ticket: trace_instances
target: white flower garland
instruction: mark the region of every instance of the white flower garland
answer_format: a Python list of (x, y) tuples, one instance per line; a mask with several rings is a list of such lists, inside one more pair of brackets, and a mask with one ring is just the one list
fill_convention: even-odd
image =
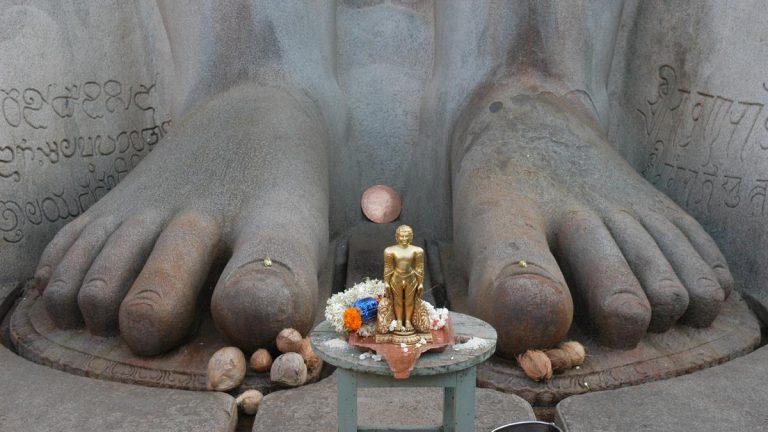
[[(383, 297), (385, 290), (385, 285), (383, 281), (376, 279), (371, 279), (367, 278), (364, 282), (359, 283), (344, 291), (333, 295), (328, 299), (325, 311), (325, 318), (340, 335), (348, 335), (349, 331), (345, 328), (343, 316), (345, 310), (350, 307), (357, 300), (369, 297)], [(424, 305), (428, 311), (431, 329), (438, 330), (444, 327), (448, 318), (450, 312), (445, 308), (436, 308), (428, 302), (424, 301)], [(366, 337), (375, 335), (375, 320), (374, 322), (362, 325), (357, 332), (358, 336)], [(397, 321), (393, 320), (388, 327), (392, 331), (397, 327)]]
[(449, 312), (447, 308), (436, 308), (428, 302), (424, 301), (424, 306), (428, 311), (429, 316), (430, 320), (430, 326), (432, 330), (438, 330), (444, 327), (449, 316)]
[[(367, 279), (363, 282), (359, 283), (344, 291), (333, 295), (328, 299), (325, 311), (325, 318), (339, 334), (346, 335), (349, 333), (344, 324), (343, 315), (345, 310), (350, 307), (356, 301), (363, 298), (376, 296), (380, 297), (384, 296), (385, 286), (383, 281), (376, 279)], [(364, 325), (357, 331), (358, 335), (365, 337), (375, 335), (375, 322)]]

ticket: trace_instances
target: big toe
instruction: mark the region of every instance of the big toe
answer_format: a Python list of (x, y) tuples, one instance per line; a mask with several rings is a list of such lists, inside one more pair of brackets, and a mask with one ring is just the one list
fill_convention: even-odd
[(287, 265), (276, 259), (265, 260), (261, 258), (242, 265), (236, 269), (227, 277), (223, 277), (214, 291), (211, 307), (212, 314), (218, 329), (234, 344), (247, 351), (251, 351), (273, 344), (278, 333), (285, 328), (293, 328), (304, 334), (308, 333), (313, 323), (315, 303), (311, 287), (306, 286)]
[(564, 284), (550, 277), (530, 272), (530, 266), (522, 268), (517, 264), (513, 264), (503, 270), (485, 295), (481, 296), (483, 302), (477, 309), (485, 320), (492, 324), (498, 333), (498, 353), (505, 357), (511, 357), (533, 347), (548, 347), (558, 343), (566, 334), (572, 322), (572, 306)]
[(487, 321), (495, 327), (499, 336), (497, 351), (502, 356), (511, 357), (528, 349), (549, 347), (561, 340), (568, 332), (573, 316), (573, 305), (571, 296), (559, 267), (549, 248), (547, 240), (545, 219), (538, 205), (524, 195), (515, 193), (506, 188), (476, 187), (471, 185), (479, 178), (470, 175), (464, 188), (458, 190), (455, 202), (455, 235), (458, 255), (465, 264), (469, 275), (469, 297), (474, 314)]

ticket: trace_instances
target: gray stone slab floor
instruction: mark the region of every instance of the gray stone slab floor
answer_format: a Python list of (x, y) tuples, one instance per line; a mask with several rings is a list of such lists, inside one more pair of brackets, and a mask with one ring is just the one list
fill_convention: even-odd
[(729, 431), (763, 431), (768, 429), (768, 347), (764, 347), (750, 354), (718, 366), (677, 378), (614, 390), (574, 396), (562, 401), (556, 408), (557, 423), (568, 432), (641, 431), (645, 432), (678, 431), (716, 432)]
[(0, 432), (63, 432), (67, 431), (90, 432), (158, 432), (185, 431), (216, 432), (233, 431), (237, 421), (237, 408), (233, 398), (225, 393), (187, 391), (142, 387), (76, 376), (36, 364), (19, 357), (0, 345)]
[[(282, 430), (296, 432), (335, 432), (337, 428), (337, 408), (336, 377), (332, 376), (318, 383), (290, 390), (281, 391), (269, 394), (264, 399), (255, 418), (253, 432), (264, 432)], [(365, 388), (358, 390), (358, 420), (360, 426), (398, 426), (409, 425), (422, 427), (440, 424), (442, 419), (442, 388)], [(518, 421), (536, 419), (531, 406), (524, 400), (514, 395), (478, 388), (476, 395), (476, 431), (489, 431), (498, 426)]]

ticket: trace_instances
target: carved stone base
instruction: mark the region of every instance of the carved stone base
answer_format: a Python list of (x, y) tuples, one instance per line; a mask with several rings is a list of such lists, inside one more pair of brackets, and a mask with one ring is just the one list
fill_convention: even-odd
[[(587, 332), (575, 325), (568, 337), (585, 344), (589, 358), (583, 366), (557, 375), (549, 382), (537, 383), (527, 379), (514, 361), (493, 357), (478, 368), (478, 385), (522, 396), (541, 412), (566, 397), (591, 391), (609, 389), (669, 378), (719, 364), (752, 351), (760, 341), (759, 322), (735, 290), (724, 304), (720, 315), (710, 327), (705, 329), (677, 326), (662, 334), (648, 334), (635, 349), (625, 351), (608, 349), (597, 344)], [(94, 336), (84, 330), (59, 330), (53, 325), (35, 291), (29, 289), (11, 318), (11, 330), (13, 342), (24, 357), (42, 364), (81, 375), (116, 381), (154, 386), (196, 390), (205, 390), (207, 361), (216, 350), (226, 345), (208, 318), (203, 321), (195, 338), (176, 350), (154, 358), (134, 357), (119, 338), (103, 338)], [(437, 292), (441, 298), (449, 297), (451, 311), (466, 313), (466, 284), (453, 262), (450, 245), (442, 244), (439, 248), (426, 246), (434, 252), (429, 258), (431, 276), (439, 288), (445, 283), (445, 293)], [(334, 285), (339, 289), (360, 281), (347, 279), (348, 275), (370, 274), (363, 263), (349, 261), (349, 269), (342, 265), (327, 264), (322, 286)], [(253, 388), (265, 391), (273, 389), (268, 375), (249, 372), (242, 389)], [(364, 242), (350, 242), (349, 254), (354, 257), (358, 249), (351, 247)], [(381, 258), (370, 253), (371, 260)]]
[[(10, 326), (12, 340), (20, 355), (37, 363), (79, 375), (108, 380), (149, 386), (193, 390), (206, 390), (206, 372), (208, 360), (216, 350), (228, 345), (218, 333), (209, 317), (204, 318), (195, 337), (178, 348), (162, 355), (149, 358), (134, 356), (119, 337), (102, 337), (94, 336), (84, 329), (76, 330), (62, 330), (57, 328), (50, 319), (36, 290), (28, 289), (24, 298), (13, 313)], [(278, 389), (276, 385), (270, 381), (268, 373), (258, 373), (248, 370), (244, 383), (232, 393), (238, 393), (248, 389), (256, 389), (266, 393)], [(320, 371), (319, 367), (309, 371), (308, 382), (315, 382), (319, 377)]]
[[(573, 369), (557, 374), (548, 382), (534, 382), (526, 377), (515, 361), (508, 360), (495, 356), (478, 367), (477, 380), (478, 386), (515, 394), (522, 397), (534, 406), (538, 414), (544, 414), (562, 399), (577, 394), (638, 384), (675, 377), (719, 364), (751, 352), (760, 343), (760, 330), (758, 321), (738, 292), (733, 291), (724, 304), (719, 315), (710, 327), (701, 329), (678, 325), (663, 334), (647, 334), (635, 349), (627, 350), (613, 350), (600, 345), (575, 321), (567, 338), (581, 342), (586, 347), (587, 361), (578, 369)], [(449, 247), (442, 246), (441, 251), (442, 267), (445, 273), (451, 310), (466, 313), (467, 308), (466, 285), (462, 278), (454, 272), (455, 266), (450, 265), (452, 257)]]
[(389, 333), (387, 334), (376, 334), (375, 339), (376, 343), (392, 343), (399, 344), (403, 343), (407, 345), (413, 345), (417, 343), (423, 339), (427, 342), (432, 342), (432, 333), (416, 333), (409, 335), (403, 335), (395, 333)]
[[(207, 390), (207, 364), (214, 351), (229, 345), (217, 330), (208, 312), (202, 317), (196, 333), (182, 346), (156, 357), (136, 357), (119, 337), (100, 337), (92, 335), (86, 329), (70, 330), (59, 330), (48, 316), (42, 300), (30, 281), (26, 285), (23, 299), (12, 313), (10, 319), (11, 340), (20, 355), (34, 362), (75, 374), (101, 379), (148, 386), (194, 390)], [(246, 390), (255, 389), (265, 394), (281, 388), (269, 380), (269, 373), (257, 373), (248, 368), (243, 385), (228, 392), (236, 396)], [(335, 255), (329, 253), (318, 280), (320, 311), (324, 308), (325, 301), (330, 295), (334, 281)], [(308, 371), (307, 383), (316, 382), (320, 377), (322, 364)], [(336, 249), (338, 244), (331, 241), (330, 250)]]

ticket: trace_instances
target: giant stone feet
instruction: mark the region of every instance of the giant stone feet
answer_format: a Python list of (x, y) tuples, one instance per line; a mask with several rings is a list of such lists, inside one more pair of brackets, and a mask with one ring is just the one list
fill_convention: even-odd
[(454, 233), (457, 256), (464, 265), (469, 281), (469, 299), (474, 313), (493, 324), (499, 333), (499, 354), (509, 357), (530, 348), (543, 348), (555, 344), (567, 334), (575, 311), (594, 328), (602, 343), (615, 348), (632, 348), (648, 332), (663, 332), (679, 321), (699, 328), (711, 324), (734, 283), (726, 264), (716, 245), (695, 220), (638, 175), (609, 144), (595, 121), (582, 106), (554, 94), (494, 91), (469, 109), (452, 142)]
[[(107, 196), (59, 232), (44, 251), (35, 276), (49, 315), (60, 328), (85, 327), (97, 336), (119, 334), (136, 355), (156, 355), (180, 345), (193, 329), (196, 318), (198, 301), (212, 267), (226, 262), (211, 299), (213, 319), (223, 335), (247, 351), (270, 344), (280, 329), (291, 326), (306, 334), (310, 329), (317, 301), (317, 268), (328, 241), (327, 139), (322, 118), (313, 102), (300, 91), (278, 87), (240, 85), (201, 104), (182, 119), (161, 145)], [(263, 264), (269, 255), (272, 266)]]

